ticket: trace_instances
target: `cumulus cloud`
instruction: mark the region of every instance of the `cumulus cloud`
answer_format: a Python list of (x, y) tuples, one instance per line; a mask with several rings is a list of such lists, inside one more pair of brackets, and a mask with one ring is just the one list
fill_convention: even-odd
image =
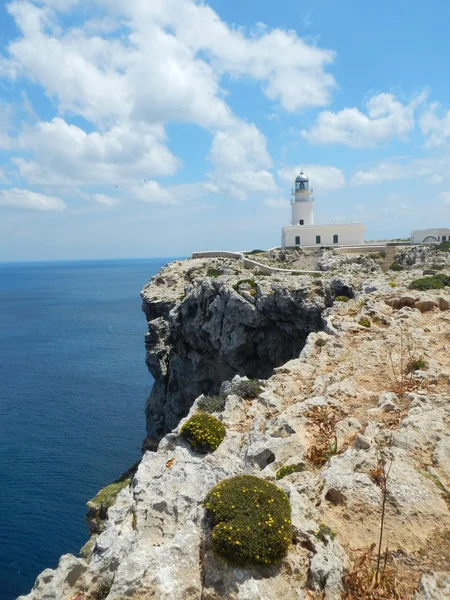
[(19, 158), (14, 161), (22, 176), (32, 184), (47, 185), (100, 185), (117, 185), (123, 183), (135, 182), (148, 176), (163, 176), (175, 173), (181, 162), (164, 146), (165, 136), (164, 129), (160, 126), (150, 126), (143, 124), (139, 127), (133, 128), (129, 123), (117, 124), (105, 133), (95, 131), (89, 134), (77, 126), (68, 124), (62, 119), (58, 117), (49, 122), (40, 122), (35, 126), (24, 131), (18, 138), (17, 144), (21, 149), (34, 151), (36, 160)]
[(421, 94), (406, 105), (397, 100), (393, 94), (383, 93), (371, 98), (366, 104), (367, 115), (356, 108), (346, 108), (338, 112), (325, 111), (320, 113), (315, 124), (308, 130), (304, 130), (300, 133), (312, 144), (341, 144), (356, 148), (373, 147), (392, 138), (396, 138), (407, 142), (409, 132), (415, 127), (414, 111), (425, 100), (425, 94)]
[(228, 193), (239, 199), (245, 199), (250, 193), (263, 192), (270, 193), (276, 191), (277, 187), (274, 181), (273, 176), (267, 169), (272, 166), (272, 161), (266, 147), (266, 139), (254, 125), (243, 122), (237, 121), (235, 125), (227, 130), (217, 132), (214, 137), (210, 154), (210, 160), (214, 164), (214, 168), (210, 175), (210, 186), (211, 191)]
[(0, 206), (10, 208), (41, 211), (63, 211), (66, 207), (65, 203), (59, 198), (39, 193), (34, 192), (24, 189), (13, 188), (0, 190)]
[(422, 132), (426, 138), (425, 147), (433, 147), (440, 146), (446, 143), (450, 140), (450, 111), (448, 111), (441, 117), (436, 113), (439, 109), (439, 103), (432, 103), (423, 113), (419, 121)]
[(313, 164), (306, 164), (304, 165), (290, 166), (279, 169), (277, 173), (280, 179), (289, 184), (293, 185), (296, 176), (303, 170), (309, 177), (311, 186), (317, 194), (322, 194), (342, 188), (346, 182), (344, 174), (341, 169), (333, 166)]
[[(69, 28), (59, 17), (82, 5), (81, 0), (15, 0), (7, 6), (21, 34), (7, 46), (5, 55), (0, 58), (0, 75), (16, 81), (23, 77), (40, 86), (58, 111), (58, 117), (25, 130), (19, 137), (19, 148), (28, 153), (13, 160), (19, 175), (33, 185), (60, 186), (107, 185), (132, 185), (134, 179), (174, 175), (182, 162), (169, 150), (164, 128), (169, 122), (190, 122), (209, 131), (213, 139), (210, 157), (212, 169), (203, 185), (205, 191), (216, 191), (243, 198), (254, 192), (273, 193), (277, 189), (269, 169), (271, 164), (264, 136), (255, 126), (240, 119), (227, 104), (223, 83), (229, 78), (256, 82), (267, 97), (289, 112), (328, 104), (336, 82), (326, 69), (334, 61), (334, 53), (299, 38), (294, 32), (258, 25), (250, 31), (228, 25), (206, 4), (190, 0), (131, 0), (125, 3), (118, 0), (93, 0), (96, 17)], [(70, 124), (71, 115), (82, 116), (94, 128)], [(10, 145), (10, 139), (0, 134), (0, 146)]]

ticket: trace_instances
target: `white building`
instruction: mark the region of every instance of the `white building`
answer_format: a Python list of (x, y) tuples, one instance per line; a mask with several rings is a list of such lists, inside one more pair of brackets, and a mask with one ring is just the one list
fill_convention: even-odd
[(450, 229), (446, 228), (438, 228), (434, 229), (416, 230), (411, 233), (411, 241), (413, 244), (428, 243), (437, 243), (450, 241)]
[(291, 225), (282, 228), (281, 247), (306, 246), (316, 246), (359, 245), (364, 244), (365, 225), (361, 223), (348, 223), (314, 224), (314, 199), (312, 195), (313, 190), (309, 188), (309, 179), (303, 172), (295, 179), (295, 190), (292, 190), (292, 198), (291, 202), (292, 214)]

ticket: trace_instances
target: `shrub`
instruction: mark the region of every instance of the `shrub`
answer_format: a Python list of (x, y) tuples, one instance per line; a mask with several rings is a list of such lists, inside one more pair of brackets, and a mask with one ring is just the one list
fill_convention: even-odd
[(397, 262), (395, 261), (393, 261), (390, 266), (389, 269), (393, 271), (403, 271), (404, 269), (404, 267)]
[(393, 282), (395, 281), (390, 281), (388, 285), (392, 288), (398, 287), (397, 283)]
[(407, 374), (413, 373), (413, 372), (421, 370), (426, 370), (428, 367), (428, 365), (424, 358), (421, 357), (416, 359), (411, 359), (408, 363), (406, 369)]
[(364, 327), (369, 328), (371, 327), (371, 323), (369, 319), (367, 317), (363, 317), (359, 320), (359, 324)]
[(433, 251), (450, 252), (450, 242), (441, 242), (443, 243), (431, 245), (431, 247)]
[(241, 285), (246, 284), (252, 289), (256, 290), (257, 289), (257, 285), (255, 281), (250, 279), (246, 279), (242, 280), (239, 280), (236, 284), (232, 286), (235, 291), (240, 292), (239, 287), (240, 289)]
[(262, 389), (257, 380), (249, 379), (251, 380), (242, 380), (232, 387), (233, 393), (245, 399), (252, 399), (257, 397), (261, 393)]
[(197, 405), (199, 410), (206, 413), (223, 412), (225, 408), (227, 396), (224, 394), (217, 394), (219, 395), (208, 396), (204, 396), (199, 400)]
[(210, 414), (202, 413), (197, 413), (186, 422), (182, 427), (180, 432), (181, 436), (188, 440), (196, 451), (204, 453), (211, 452), (217, 449), (225, 437), (226, 431), (224, 426), (220, 420)]
[(209, 267), (206, 274), (209, 278), (210, 277), (214, 278), (222, 275), (222, 273), (219, 269), (212, 267), (210, 269)]
[(351, 299), (349, 297), (344, 295), (339, 295), (341, 296), (337, 296), (335, 299), (336, 302), (347, 302)]
[(441, 273), (433, 276), (420, 278), (411, 282), (410, 289), (420, 290), (441, 289), (446, 286), (450, 285), (450, 276)]
[(246, 255), (260, 254), (265, 252), (264, 250), (258, 249), (254, 249), (254, 250), (243, 253)]
[(314, 532), (317, 538), (321, 540), (321, 541), (325, 543), (327, 537), (331, 539), (332, 540), (334, 540), (336, 536), (336, 531), (331, 529), (331, 528), (324, 523), (320, 523), (319, 528), (319, 529)]
[(285, 556), (292, 538), (291, 511), (289, 500), (285, 493), (275, 485), (252, 475), (240, 475), (223, 481), (210, 490), (203, 503), (211, 519), (213, 547), (218, 554), (233, 564), (240, 566), (277, 563)]
[(277, 470), (276, 475), (276, 479), (279, 480), (285, 477), (286, 476), (296, 472), (301, 472), (305, 471), (305, 467), (303, 464), (299, 463), (300, 464), (294, 464), (286, 466), (284, 466)]

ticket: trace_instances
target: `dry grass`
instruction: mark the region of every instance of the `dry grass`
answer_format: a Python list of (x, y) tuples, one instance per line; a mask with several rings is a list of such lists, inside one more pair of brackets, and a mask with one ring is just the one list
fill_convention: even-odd
[(400, 582), (398, 576), (398, 568), (396, 560), (393, 556), (390, 556), (387, 549), (383, 556), (383, 560), (380, 566), (381, 567), (377, 575), (378, 557), (373, 554), (377, 544), (372, 544), (369, 550), (359, 555), (354, 561), (344, 578), (345, 593), (343, 597), (347, 600), (408, 600), (410, 597), (406, 589)]
[(342, 419), (337, 409), (331, 407), (315, 406), (310, 409), (305, 415), (312, 423), (315, 433), (314, 441), (310, 446), (306, 455), (308, 460), (317, 465), (323, 465), (333, 456), (340, 453), (342, 449), (338, 450), (338, 444), (335, 429), (336, 424)]

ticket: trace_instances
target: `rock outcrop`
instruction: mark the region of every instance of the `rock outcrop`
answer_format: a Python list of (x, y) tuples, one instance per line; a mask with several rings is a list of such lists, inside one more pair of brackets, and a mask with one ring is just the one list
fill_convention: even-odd
[(217, 393), (221, 383), (237, 374), (254, 378), (268, 378), (274, 369), (299, 354), (309, 333), (323, 329), (322, 312), (331, 305), (335, 296), (341, 294), (353, 296), (352, 286), (344, 280), (334, 277), (324, 281), (307, 276), (284, 274), (268, 276), (242, 268), (238, 261), (213, 259), (195, 259), (188, 261), (170, 263), (142, 291), (143, 309), (148, 321), (149, 332), (146, 338), (146, 362), (155, 382), (147, 404), (147, 448), (155, 448), (161, 437), (176, 426), (182, 417), (186, 416), (194, 400), (202, 393), (211, 394)]
[[(198, 454), (180, 434), (182, 418), (152, 451), (145, 452), (130, 485), (121, 490), (83, 559), (63, 555), (57, 569), (44, 571), (25, 600), (155, 599), (160, 600), (309, 600), (323, 598), (334, 600), (349, 597), (353, 580), (370, 562), (370, 548), (379, 542), (382, 503), (385, 497), (384, 541), (387, 545), (388, 597), (415, 600), (444, 600), (450, 596), (450, 311), (447, 304), (449, 289), (415, 293), (407, 288), (418, 270), (387, 275), (344, 267), (339, 277), (330, 272), (321, 280), (290, 276), (269, 278), (245, 277), (255, 282), (234, 286), (241, 277), (231, 262), (188, 261), (165, 269), (142, 294), (150, 329), (148, 340), (148, 363), (161, 378), (157, 409), (151, 408), (150, 417), (160, 416), (158, 438), (168, 426), (171, 385), (193, 381), (198, 391), (220, 391), (225, 398), (223, 412), (216, 413), (226, 428), (226, 438), (213, 454)], [(238, 568), (218, 558), (212, 548), (211, 530), (202, 502), (211, 488), (224, 479), (243, 472), (277, 483), (288, 494), (292, 511), (293, 541), (286, 558), (277, 566)], [(258, 351), (252, 318), (261, 319), (268, 331), (260, 343), (268, 354), (272, 344), (274, 357), (255, 397), (243, 397), (234, 365), (254, 376), (252, 358), (246, 351), (239, 336), (249, 335), (254, 353)], [(187, 395), (177, 397), (177, 415), (193, 415), (205, 398), (190, 399)], [(292, 357), (285, 360), (271, 327), (276, 321), (281, 341), (289, 340)], [(230, 368), (230, 381), (219, 383), (219, 369), (214, 371), (214, 357), (222, 368)], [(296, 466), (281, 479), (277, 479), (280, 467)], [(224, 350), (233, 348), (240, 358), (235, 364)], [(346, 301), (332, 302), (336, 295), (356, 296)], [(282, 318), (281, 307), (285, 307), (293, 322)], [(302, 340), (295, 347), (291, 330)], [(384, 494), (383, 469), (389, 474)], [(360, 325), (361, 318), (369, 320), (370, 328)], [(170, 274), (186, 274), (169, 282)], [(370, 585), (373, 573), (369, 569), (366, 584)], [(301, 324), (307, 314), (310, 319), (306, 328)], [(189, 365), (190, 352), (197, 360)], [(196, 377), (194, 364), (203, 375)], [(232, 314), (236, 325), (228, 323)]]

